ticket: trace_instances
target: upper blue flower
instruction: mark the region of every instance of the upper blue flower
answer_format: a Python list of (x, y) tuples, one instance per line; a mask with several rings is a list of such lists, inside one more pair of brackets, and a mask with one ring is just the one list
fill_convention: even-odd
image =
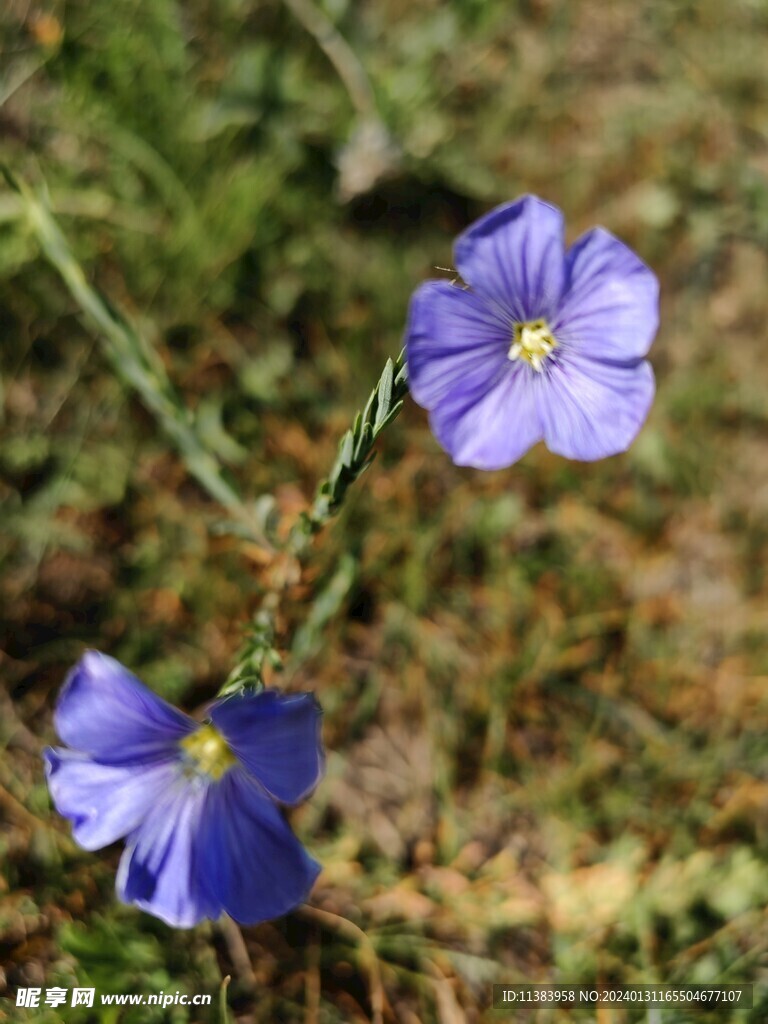
[(50, 791), (57, 810), (72, 821), (75, 840), (92, 851), (126, 836), (116, 884), (119, 899), (138, 906), (176, 927), (188, 927), (226, 912), (240, 922), (250, 924), (282, 915), (306, 899), (320, 869), (292, 833), (277, 804), (297, 804), (315, 787), (323, 770), (319, 706), (310, 694), (284, 696), (270, 690), (218, 700), (210, 707), (210, 724), (201, 725), (159, 698), (115, 660), (92, 650), (86, 654), (67, 678), (56, 708), (55, 723), (60, 738), (73, 749), (48, 749), (45, 753)]
[(565, 251), (563, 216), (558, 208), (530, 195), (492, 210), (457, 238), (454, 263), (467, 287), (438, 280), (422, 284), (412, 297), (405, 339), (410, 387), (414, 399), (429, 411), (432, 431), (457, 464), (493, 470), (510, 465), (541, 439), (551, 451), (573, 459), (593, 460), (625, 451), (646, 419), (654, 394), (654, 376), (645, 358), (658, 326), (658, 283), (654, 274), (629, 248), (601, 227), (591, 230)]

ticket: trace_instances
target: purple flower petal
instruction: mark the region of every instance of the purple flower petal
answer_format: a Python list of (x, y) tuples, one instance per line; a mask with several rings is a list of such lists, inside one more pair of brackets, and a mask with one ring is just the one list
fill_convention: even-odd
[[(215, 786), (198, 779), (187, 779), (180, 772), (174, 784), (162, 792), (151, 811), (130, 837), (120, 862), (116, 883), (117, 896), (124, 902), (133, 904), (153, 914), (173, 927), (191, 927), (206, 917), (217, 918), (221, 913), (221, 905), (211, 893), (212, 874), (206, 875), (201, 868), (200, 848), (206, 844), (204, 809), (209, 793)], [(212, 865), (212, 873), (224, 870), (224, 865)], [(239, 856), (247, 860), (249, 851), (242, 849)]]
[(626, 450), (634, 439), (646, 418), (654, 396), (654, 376), (649, 363), (643, 362), (633, 366), (625, 366), (588, 359), (574, 353), (568, 353), (547, 375), (547, 387), (539, 390), (539, 406), (546, 444), (551, 451), (572, 459), (590, 461), (613, 455)]
[(116, 765), (165, 759), (172, 755), (179, 740), (198, 727), (194, 721), (158, 697), (114, 659), (94, 651), (88, 651), (68, 676), (59, 699), (54, 718), (56, 729), (62, 741), (106, 764)]
[(596, 228), (581, 237), (566, 254), (569, 285), (552, 327), (558, 341), (592, 358), (616, 361), (634, 361), (646, 355), (658, 328), (659, 313), (658, 308), (659, 292), (657, 279), (647, 266), (623, 243), (604, 229)]
[(461, 276), (479, 296), (497, 305), (513, 319), (520, 322), (538, 318), (551, 319), (558, 307), (566, 282), (563, 219), (561, 210), (531, 195), (496, 208), (476, 222), (457, 239), (455, 247), (455, 261)]
[(201, 824), (200, 871), (226, 912), (241, 923), (252, 924), (285, 914), (307, 898), (321, 868), (307, 853), (293, 834), (279, 810), (258, 785), (244, 770), (235, 768), (224, 776), (219, 784), (211, 787)]
[(437, 439), (450, 454), (455, 464), (486, 470), (500, 469), (510, 465), (520, 458), (544, 436), (537, 398), (543, 389), (544, 379), (527, 365), (512, 366), (507, 362), (485, 394), (463, 408), (447, 402), (435, 408), (430, 415), (430, 424)]
[(429, 410), (445, 401), (462, 407), (486, 392), (498, 373), (507, 363), (507, 355), (513, 332), (513, 325), (501, 311), (467, 290), (444, 281), (423, 283), (412, 297), (406, 334), (407, 359), (411, 394), (418, 403)]
[(224, 736), (237, 758), (277, 801), (287, 804), (299, 803), (316, 785), (322, 774), (324, 765), (321, 741), (321, 709), (311, 694), (283, 695), (270, 689), (254, 695), (234, 696), (213, 705), (210, 714), (214, 724)]
[(57, 811), (72, 822), (74, 839), (87, 850), (94, 850), (110, 844), (134, 830), (146, 815), (156, 799), (156, 794), (170, 782), (179, 769), (173, 761), (157, 762), (147, 765), (106, 765), (95, 762), (85, 755), (61, 749), (49, 749), (44, 752), (47, 779), (52, 799)]

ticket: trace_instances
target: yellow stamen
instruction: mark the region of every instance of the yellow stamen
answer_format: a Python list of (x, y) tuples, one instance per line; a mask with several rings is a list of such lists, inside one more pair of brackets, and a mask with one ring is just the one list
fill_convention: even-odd
[(508, 353), (508, 358), (512, 361), (523, 359), (529, 363), (535, 371), (542, 372), (545, 360), (558, 345), (546, 320), (542, 319), (532, 321), (515, 323), (514, 328), (513, 340)]
[(202, 727), (181, 741), (180, 745), (192, 763), (195, 770), (199, 773), (208, 775), (215, 780), (219, 780), (236, 762), (236, 758), (230, 749), (223, 736), (211, 724)]

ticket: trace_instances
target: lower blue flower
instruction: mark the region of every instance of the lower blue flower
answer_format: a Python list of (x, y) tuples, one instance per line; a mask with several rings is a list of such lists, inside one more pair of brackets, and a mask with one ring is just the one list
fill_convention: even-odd
[(202, 725), (160, 699), (115, 660), (92, 650), (85, 655), (66, 680), (54, 715), (57, 732), (70, 749), (45, 750), (48, 783), (56, 810), (72, 822), (75, 841), (90, 851), (126, 838), (117, 878), (117, 896), (177, 927), (190, 927), (205, 918), (216, 918), (225, 912), (241, 923), (252, 924), (282, 915), (306, 899), (321, 868), (294, 837), (277, 804), (296, 805), (315, 787), (323, 772), (320, 707), (310, 694), (282, 695), (274, 691), (236, 695), (215, 702), (209, 710), (210, 722)]

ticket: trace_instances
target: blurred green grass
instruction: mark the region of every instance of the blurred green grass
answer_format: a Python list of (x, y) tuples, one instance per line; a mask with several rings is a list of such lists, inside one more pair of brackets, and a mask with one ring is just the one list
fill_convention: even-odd
[[(0, 947), (9, 994), (19, 985), (94, 984), (104, 991), (217, 991), (225, 974), (236, 1020), (371, 1021), (371, 948), (380, 964), (387, 1021), (486, 1021), (493, 980), (755, 981), (756, 1008), (733, 1019), (762, 1022), (768, 1009), (767, 519), (768, 125), (768, 7), (760, 0), (655, 0), (420, 3), (326, 0), (323, 7), (369, 73), (380, 114), (400, 152), (390, 174), (347, 202), (339, 201), (339, 166), (369, 169), (350, 141), (359, 125), (343, 86), (315, 40), (279, 1), (11, 0), (0, 13), (0, 160), (49, 197), (52, 208), (93, 281), (139, 323), (218, 454), (250, 498), (274, 489), (284, 517), (295, 516), (333, 460), (336, 441), (399, 343), (412, 287), (450, 262), (452, 236), (490, 205), (533, 190), (565, 209), (571, 238), (598, 222), (622, 236), (660, 273), (663, 325), (653, 352), (659, 398), (632, 452), (596, 465), (567, 464), (538, 448), (510, 471), (486, 476), (452, 467), (411, 403), (384, 441), (378, 462), (319, 544), (303, 580), (290, 592), (278, 627), (286, 650), (348, 550), (356, 560), (338, 616), (287, 660), (286, 685), (315, 689), (325, 708), (329, 777), (293, 822), (325, 868), (311, 905), (360, 925), (371, 945), (332, 918), (305, 911), (243, 933), (254, 976), (249, 979), (233, 936), (212, 926), (181, 934), (113, 902), (115, 851), (97, 857), (77, 852), (47, 805), (38, 750), (53, 738), (50, 710), (64, 672), (87, 644), (112, 652), (167, 697), (194, 709), (222, 683), (267, 579), (260, 553), (208, 529), (222, 514), (194, 483), (146, 411), (115, 379), (57, 276), (42, 259), (11, 191), (0, 190), (0, 663), (2, 667)], [(149, 1020), (146, 1011), (69, 1011), (65, 1020)], [(169, 1020), (216, 1020), (193, 1015), (177, 1006)], [(539, 1012), (539, 1022), (571, 1019), (555, 1010)], [(687, 1019), (670, 1009), (663, 1024)]]

